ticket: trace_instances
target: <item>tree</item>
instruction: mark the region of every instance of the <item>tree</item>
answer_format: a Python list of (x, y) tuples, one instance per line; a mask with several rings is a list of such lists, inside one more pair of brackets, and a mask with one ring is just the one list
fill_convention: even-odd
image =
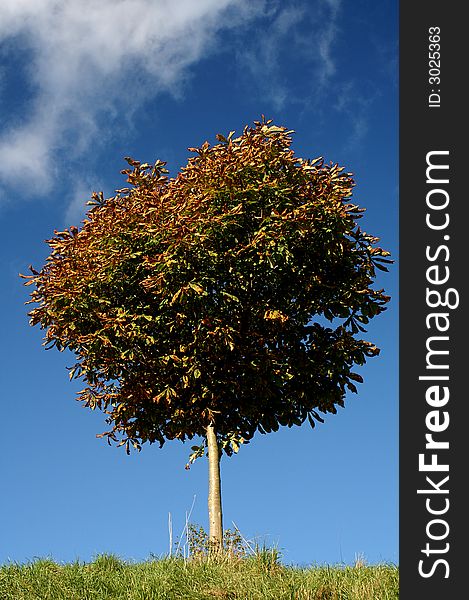
[(202, 445), (192, 447), (191, 461), (208, 451), (210, 539), (218, 546), (222, 546), (222, 515), (220, 489), (220, 456), (224, 453), (229, 456), (258, 432), (263, 434), (308, 421), (313, 428), (321, 413), (336, 413), (336, 406), (343, 406), (347, 389), (354, 392), (362, 377), (351, 369), (380, 352), (373, 343), (357, 338), (371, 318), (382, 312), (389, 297), (371, 287), (378, 268), (385, 271), (389, 253), (375, 245), (379, 240), (361, 230), (357, 223), (364, 210), (351, 202), (353, 177), (336, 164), (297, 158), (291, 148), (291, 132), (263, 118), (237, 137), (217, 135), (218, 144), (188, 149), (195, 154), (175, 178), (169, 178), (163, 161), (150, 165), (126, 158), (130, 168), (123, 171), (130, 185), (108, 199), (95, 192), (80, 230), (72, 226), (47, 241), (52, 251), (40, 273), (33, 270), (25, 285), (35, 285), (30, 302), (38, 305), (30, 313), (30, 323), (45, 329), (45, 347), (72, 350), (78, 362), (70, 369), (70, 378), (82, 378), (87, 386), (77, 396), (87, 407), (104, 411), (112, 428), (98, 436), (139, 451), (144, 442), (164, 444), (164, 440), (202, 438)]

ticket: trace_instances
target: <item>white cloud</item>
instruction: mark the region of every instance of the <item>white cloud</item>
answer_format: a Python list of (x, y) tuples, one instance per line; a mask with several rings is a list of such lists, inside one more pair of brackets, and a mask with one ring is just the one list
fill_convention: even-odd
[(177, 95), (183, 88), (187, 69), (213, 48), (217, 35), (223, 28), (241, 25), (263, 10), (264, 0), (251, 3), (246, 0), (28, 0), (3, 0), (0, 22), (0, 42), (9, 41), (12, 47), (30, 53), (31, 61), (25, 70), (30, 88), (34, 90), (30, 111), (19, 124), (17, 118), (0, 132), (0, 183), (12, 186), (20, 177), (24, 183), (24, 172), (27, 167), (30, 195), (39, 189), (43, 193), (55, 183), (54, 160), (64, 153), (76, 158), (99, 136), (102, 117), (114, 113), (125, 106), (124, 114), (137, 110), (145, 100), (165, 91)]

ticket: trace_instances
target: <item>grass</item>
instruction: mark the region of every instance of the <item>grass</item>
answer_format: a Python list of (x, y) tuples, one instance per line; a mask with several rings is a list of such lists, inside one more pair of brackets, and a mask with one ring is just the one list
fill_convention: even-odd
[(58, 564), (48, 559), (40, 559), (24, 565), (11, 564), (0, 567), (0, 600), (239, 600), (398, 600), (398, 567), (393, 565), (368, 566), (359, 560), (355, 566), (320, 566), (303, 568), (280, 565), (277, 551), (263, 549), (250, 556), (215, 559), (206, 556), (186, 560), (181, 557), (154, 559), (141, 563), (128, 563), (112, 555), (100, 555), (91, 563)]

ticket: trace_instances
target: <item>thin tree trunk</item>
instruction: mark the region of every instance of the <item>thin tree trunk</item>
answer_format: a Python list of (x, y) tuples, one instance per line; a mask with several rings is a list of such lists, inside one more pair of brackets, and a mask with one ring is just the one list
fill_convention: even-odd
[(220, 453), (213, 423), (207, 427), (207, 438), (209, 469), (209, 486), (208, 501), (209, 523), (209, 537), (212, 547), (216, 550), (221, 550), (223, 547), (223, 533), (222, 516), (221, 493), (220, 464)]

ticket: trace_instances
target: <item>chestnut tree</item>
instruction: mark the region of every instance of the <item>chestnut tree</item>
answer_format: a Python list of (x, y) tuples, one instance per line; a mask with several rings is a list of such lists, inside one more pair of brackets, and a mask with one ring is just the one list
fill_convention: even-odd
[(104, 410), (110, 429), (98, 435), (127, 448), (140, 450), (143, 443), (202, 438), (201, 446), (193, 446), (190, 461), (207, 452), (209, 463), (209, 511), (210, 539), (218, 546), (222, 545), (222, 515), (220, 485), (220, 457), (224, 453), (229, 456), (258, 432), (263, 434), (308, 421), (313, 428), (323, 413), (336, 413), (336, 406), (343, 406), (347, 390), (354, 392), (362, 377), (352, 370), (380, 352), (372, 342), (360, 338), (368, 321), (383, 311), (389, 299), (381, 289), (372, 289), (377, 269), (386, 270), (389, 253), (376, 245), (379, 239), (364, 232), (357, 224), (365, 210), (352, 202), (353, 177), (336, 164), (298, 158), (291, 148), (292, 132), (263, 118), (237, 137), (217, 135), (217, 144), (188, 149), (195, 154), (175, 178), (170, 178), (162, 160), (151, 165), (127, 158), (129, 168), (123, 171), (129, 185), (107, 199), (95, 192), (81, 229), (72, 226), (47, 241), (52, 251), (41, 271), (28, 274), (26, 284), (34, 287), (29, 302), (37, 305), (29, 312), (30, 323), (45, 330), (45, 347), (70, 350), (77, 356), (69, 378), (81, 378), (86, 386), (77, 395), (87, 408)]

